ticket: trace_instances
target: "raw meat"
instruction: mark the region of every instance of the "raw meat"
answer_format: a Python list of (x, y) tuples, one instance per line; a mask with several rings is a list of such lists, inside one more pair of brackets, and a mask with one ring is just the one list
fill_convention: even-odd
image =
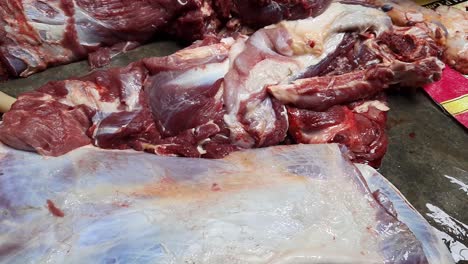
[[(0, 2), (0, 73), (0, 78), (17, 77), (24, 77), (54, 65), (62, 64), (85, 58), (89, 52), (94, 54), (90, 61), (93, 66), (102, 66), (113, 56), (108, 51), (123, 50), (121, 45), (129, 41), (134, 44), (146, 42), (156, 37), (172, 36), (179, 40), (191, 41), (201, 39), (208, 34), (217, 34), (223, 27), (232, 32), (238, 30), (245, 24), (256, 29), (271, 23), (276, 23), (283, 19), (297, 19), (319, 14), (328, 6), (330, 0), (304, 0), (291, 2), (286, 0), (268, 1), (258, 1), (190, 0), (185, 1), (167, 0), (138, 0), (134, 1), (114, 0), (5, 0)], [(259, 7), (254, 12), (245, 10), (252, 5)], [(99, 47), (106, 47), (103, 51), (99, 51)]]
[(429, 38), (420, 38), (422, 33), (418, 29), (394, 27), (392, 30), (388, 30), (379, 35), (361, 36), (355, 35), (348, 35), (339, 46), (335, 53), (328, 56), (318, 64), (311, 66), (295, 80), (289, 83), (275, 85), (268, 87), (271, 94), (283, 103), (314, 110), (325, 110), (333, 105), (348, 103), (374, 95), (395, 84), (412, 87), (419, 87), (427, 83), (439, 80), (441, 76), (441, 70), (444, 66), (437, 57), (441, 53), (441, 49)]
[(259, 30), (248, 39), (241, 47), (236, 47), (234, 52), (239, 53), (233, 62), (233, 67), (225, 77), (225, 99), (227, 114), (225, 120), (231, 131), (231, 140), (240, 146), (247, 147), (275, 145), (282, 141), (287, 134), (281, 132), (286, 130), (287, 116), (284, 106), (278, 107), (278, 103), (267, 95), (267, 86), (278, 84), (287, 84), (308, 67), (314, 65), (327, 58), (328, 55), (337, 49), (346, 31), (356, 31), (361, 34), (369, 28), (373, 28), (378, 35), (391, 28), (391, 22), (388, 16), (376, 9), (355, 5), (345, 5), (334, 3), (321, 15), (315, 18), (285, 22)]
[(442, 5), (438, 7), (435, 11), (418, 5), (415, 1), (399, 0), (351, 0), (356, 3), (363, 3), (377, 5), (388, 11), (389, 16), (392, 18), (394, 24), (399, 26), (417, 28), (425, 33), (425, 38), (429, 37), (440, 46), (443, 46), (443, 58), (446, 63), (450, 65), (463, 74), (468, 74), (468, 13), (455, 8)]
[[(254, 28), (258, 28), (277, 23), (283, 20), (294, 20), (309, 17), (314, 17), (323, 12), (331, 1), (318, 0), (296, 0), (292, 1), (288, 0), (232, 0), (232, 13), (241, 20), (244, 25)], [(215, 6), (217, 2), (224, 2), (222, 1), (215, 1)]]
[[(214, 40), (195, 44), (168, 57), (147, 59), (122, 68), (98, 71), (80, 79), (52, 82), (35, 91), (21, 95), (16, 106), (4, 116), (0, 129), (1, 140), (16, 148), (36, 151), (44, 155), (59, 156), (78, 147), (92, 143), (103, 148), (123, 149), (130, 148), (149, 151), (161, 155), (176, 155), (194, 157), (205, 155), (209, 157), (223, 156), (237, 148), (229, 143), (222, 119), (223, 114), (221, 80), (228, 68), (228, 54), (232, 39)], [(28, 105), (33, 107), (26, 111)]]
[(464, 12), (455, 8), (451, 7), (443, 6), (439, 6), (436, 11), (440, 14), (441, 21), (446, 27), (448, 32), (447, 44), (447, 48), (444, 54), (447, 63), (453, 67), (460, 72), (466, 75), (468, 74), (468, 12)]
[(364, 165), (357, 168), (345, 158), (337, 144), (282, 146), (237, 152), (222, 160), (185, 159), (147, 155), (133, 151), (108, 151), (86, 146), (59, 158), (45, 158), (39, 155), (10, 149), (0, 143), (0, 228), (0, 259), (7, 263), (45, 262), (50, 263), (253, 263), (309, 263), (318, 261), (328, 263), (454, 263), (444, 243), (437, 239), (429, 225), (381, 175)]
[(161, 155), (218, 158), (238, 149), (294, 143), (326, 143), (335, 142), (345, 144), (354, 154), (354, 160), (378, 165), (386, 150), (385, 116), (388, 109), (379, 94), (391, 85), (418, 86), (438, 79), (444, 66), (437, 57), (440, 53), (439, 46), (429, 38), (417, 38), (424, 33), (417, 28), (392, 27), (390, 18), (378, 9), (356, 5), (333, 3), (323, 14), (315, 18), (283, 22), (263, 28), (249, 37), (242, 35), (226, 38), (209, 37), (167, 57), (145, 59), (123, 68), (97, 72), (82, 78), (50, 83), (34, 92), (24, 94), (5, 116), (0, 128), (0, 141), (19, 149), (36, 151), (44, 155), (59, 156), (78, 147), (91, 143), (101, 148), (142, 150)]
[(389, 109), (386, 104), (384, 98), (378, 97), (373, 100), (367, 100), (353, 103), (347, 106), (337, 105), (332, 107), (325, 111), (320, 112), (304, 109), (299, 109), (291, 106), (287, 106), (289, 122), (289, 132), (295, 142), (307, 144), (313, 144), (331, 142), (341, 143), (347, 146), (352, 153), (352, 159), (356, 162), (360, 162), (367, 163), (378, 168), (387, 148), (387, 139), (385, 131), (386, 119), (386, 113)]

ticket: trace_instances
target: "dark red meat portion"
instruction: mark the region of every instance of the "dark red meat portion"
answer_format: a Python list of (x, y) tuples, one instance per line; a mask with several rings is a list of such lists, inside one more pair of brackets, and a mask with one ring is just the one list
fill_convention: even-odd
[(190, 42), (211, 35), (217, 35), (221, 30), (225, 33), (240, 30), (246, 26), (256, 29), (271, 23), (276, 23), (283, 19), (297, 19), (319, 14), (330, 4), (330, 0), (273, 1), (217, 0), (137, 0), (133, 1), (115, 0), (54, 0), (50, 1), (34, 0), (30, 1), (20, 0), (5, 0), (0, 2), (0, 80), (19, 76), (24, 77), (52, 66), (66, 63), (85, 58), (90, 52), (95, 54), (89, 59), (92, 66), (98, 67), (106, 64), (115, 52), (114, 45), (127, 42), (144, 43), (156, 38), (171, 36), (181, 41)]
[[(134, 63), (126, 67), (95, 72), (82, 78), (50, 83), (34, 92), (23, 94), (9, 112), (4, 115), (4, 122), (0, 125), (1, 141), (15, 148), (36, 151), (44, 155), (57, 156), (90, 143), (102, 148), (113, 149), (126, 149), (131, 148), (164, 155), (219, 158), (237, 149), (228, 139), (229, 131), (224, 127), (221, 90), (221, 80), (225, 73), (217, 71), (218, 66), (226, 63), (229, 44), (217, 43), (212, 38), (207, 46), (199, 42), (186, 49), (167, 57), (150, 59)], [(199, 75), (187, 74), (195, 70), (200, 70)], [(204, 75), (212, 76), (211, 81), (205, 79)], [(193, 60), (194, 54), (198, 54), (198, 60)], [(204, 85), (196, 85), (200, 81)]]
[(328, 5), (328, 1), (320, 0), (321, 1), (307, 0), (249, 0), (233, 0), (235, 13), (245, 25), (257, 28), (276, 23), (282, 20), (294, 20), (317, 15), (323, 12)]
[[(91, 143), (98, 147), (112, 149), (133, 149), (163, 155), (218, 158), (238, 149), (297, 143), (340, 143), (349, 149), (354, 161), (365, 162), (377, 167), (386, 150), (385, 119), (388, 108), (381, 94), (383, 90), (395, 85), (416, 87), (439, 79), (444, 64), (436, 57), (441, 55), (441, 48), (416, 28), (406, 27), (390, 27), (390, 20), (382, 13), (379, 22), (369, 26), (345, 30), (338, 27), (329, 32), (333, 28), (317, 19), (311, 19), (284, 23), (259, 30), (249, 37), (239, 34), (223, 39), (211, 36), (169, 56), (161, 58), (147, 58), (126, 67), (94, 72), (86, 77), (51, 83), (33, 92), (21, 96), (10, 112), (5, 114), (5, 122), (0, 125), (0, 141), (19, 149), (34, 150), (45, 155), (61, 155), (75, 148)], [(306, 10), (308, 1), (254, 1), (249, 3), (238, 1), (223, 1), (216, 5), (200, 6), (205, 1), (190, 1), (178, 11), (173, 23), (191, 24), (196, 28), (217, 28), (217, 24), (211, 15), (218, 11), (224, 16), (234, 10), (226, 6), (258, 5), (258, 24), (266, 17), (273, 19), (295, 17), (284, 10), (298, 10), (297, 15)], [(317, 21), (318, 27), (343, 39), (334, 50), (317, 63), (321, 45), (337, 45), (315, 37), (308, 39), (307, 29)], [(334, 23), (351, 24), (346, 20), (340, 20), (343, 12), (359, 17), (363, 14), (373, 15), (375, 10), (361, 7), (345, 9), (340, 5), (334, 5), (327, 18), (337, 17)], [(107, 61), (114, 51), (119, 53), (120, 47), (100, 49), (93, 58), (98, 65)], [(123, 16), (122, 24), (115, 25), (116, 31), (123, 33), (132, 22), (126, 22), (125, 14), (115, 14)], [(62, 7), (67, 13), (80, 12), (77, 6)], [(94, 40), (81, 35), (87, 44), (86, 52)], [(92, 2), (84, 2), (88, 11), (96, 8)], [(55, 12), (43, 6), (49, 16), (58, 16)], [(178, 34), (185, 29), (178, 27), (172, 34)], [(217, 21), (224, 21), (229, 17), (216, 17)], [(192, 10), (193, 6), (198, 6), (202, 12)], [(237, 17), (230, 20), (234, 26)], [(76, 29), (77, 36), (84, 33)], [(119, 34), (110, 36), (118, 38)]]
[(340, 143), (346, 145), (353, 154), (354, 161), (368, 164), (378, 167), (386, 151), (387, 145), (387, 139), (385, 131), (386, 116), (386, 112), (379, 109), (372, 105), (368, 106), (363, 112), (356, 111), (356, 108), (370, 102), (378, 102), (384, 104), (384, 100), (381, 96), (374, 101), (370, 100), (362, 101), (353, 103), (346, 106), (336, 105), (323, 112), (288, 107), (288, 113), (290, 125), (289, 132), (293, 138), (297, 143), (313, 144), (324, 143)]
[(86, 130), (90, 127), (91, 123), (90, 117), (93, 113), (93, 110), (83, 105), (72, 106), (61, 103), (57, 100), (51, 100), (55, 93), (55, 82), (37, 91), (23, 94), (8, 113), (3, 116), (3, 123), (0, 127), (0, 140), (15, 148), (30, 151), (35, 151), (43, 155), (52, 156), (59, 156), (79, 147), (90, 144), (91, 142), (90, 138), (86, 136)]

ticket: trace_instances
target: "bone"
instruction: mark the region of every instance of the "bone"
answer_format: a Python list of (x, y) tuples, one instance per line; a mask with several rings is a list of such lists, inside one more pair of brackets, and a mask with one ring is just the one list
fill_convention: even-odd
[(0, 113), (5, 113), (10, 110), (11, 106), (16, 100), (16, 98), (10, 96), (0, 91)]

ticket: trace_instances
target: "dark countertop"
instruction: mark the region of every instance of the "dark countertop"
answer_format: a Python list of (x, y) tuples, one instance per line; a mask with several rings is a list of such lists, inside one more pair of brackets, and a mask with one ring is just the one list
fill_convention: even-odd
[[(414, 206), (432, 225), (468, 247), (468, 226), (462, 223), (468, 223), (468, 131), (460, 125), (452, 118), (446, 115), (422, 90), (403, 93), (389, 93), (390, 111), (388, 121), (389, 149), (384, 159), (380, 172), (390, 180)], [(53, 68), (25, 79), (20, 79), (0, 84), (0, 90), (15, 97), (22, 92), (34, 89), (48, 81), (64, 79), (68, 77), (84, 75), (89, 69), (86, 62), (79, 62), (59, 67)], [(162, 56), (173, 52), (180, 47), (170, 42), (160, 42), (144, 46), (114, 58), (112, 66), (122, 66), (141, 58), (152, 56)], [(446, 235), (447, 244), (455, 245)], [(461, 253), (468, 259), (468, 249)]]
[[(393, 93), (389, 95), (390, 110), (387, 123), (389, 140), (389, 148), (379, 171), (394, 184), (415, 208), (437, 229), (449, 235), (451, 238), (445, 236), (448, 246), (457, 246), (456, 241), (468, 247), (468, 130), (462, 126), (453, 118), (449, 116), (421, 90), (414, 92), (402, 94)], [(461, 253), (468, 261), (468, 248)]]

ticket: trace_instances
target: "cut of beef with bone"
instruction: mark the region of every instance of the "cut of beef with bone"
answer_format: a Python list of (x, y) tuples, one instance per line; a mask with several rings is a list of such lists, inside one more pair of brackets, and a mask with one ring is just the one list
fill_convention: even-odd
[[(236, 28), (229, 29), (229, 19), (239, 21), (241, 28), (245, 24), (255, 29), (270, 23), (276, 23), (283, 19), (297, 19), (319, 14), (329, 5), (330, 0), (274, 1), (259, 1), (189, 0), (185, 1), (167, 0), (138, 0), (134, 1), (114, 0), (5, 0), (0, 2), (0, 78), (17, 77), (24, 77), (54, 65), (62, 64), (85, 58), (88, 53), (93, 53), (101, 47), (108, 47), (92, 56), (90, 62), (95, 66), (101, 66), (109, 60), (109, 51), (118, 50), (127, 42), (134, 44), (147, 42), (153, 38), (166, 35), (175, 36), (178, 40), (191, 41), (200, 39), (209, 34), (216, 34), (225, 26), (231, 31)], [(245, 10), (251, 5), (257, 6), (261, 9), (259, 17), (256, 10)]]
[[(126, 67), (97, 72), (83, 78), (50, 83), (34, 92), (22, 95), (12, 110), (5, 115), (0, 130), (0, 139), (13, 147), (26, 150), (34, 150), (45, 155), (58, 156), (76, 148), (90, 143), (103, 148), (121, 149), (130, 148), (149, 151), (157, 154), (196, 157), (204, 155), (211, 157), (223, 156), (236, 148), (227, 139), (228, 133), (222, 121), (221, 80), (227, 70), (227, 66), (219, 67), (227, 62), (227, 57), (232, 38), (209, 45), (191, 47), (164, 58), (154, 58), (135, 63)], [(33, 107), (26, 111), (27, 104)]]
[(440, 71), (443, 66), (437, 58), (429, 58), (412, 63), (402, 63), (396, 62), (392, 65), (377, 65), (365, 70), (356, 71), (340, 75), (317, 77), (313, 77), (305, 79), (297, 80), (290, 84), (270, 86), (269, 90), (275, 98), (286, 104), (291, 104), (303, 108), (315, 110), (325, 110), (334, 105), (339, 104), (345, 104), (374, 95), (394, 84), (400, 84), (405, 86), (418, 87), (432, 81), (436, 81), (440, 79)]
[(389, 17), (376, 9), (359, 6), (350, 6), (339, 4), (332, 4), (323, 14), (315, 18), (285, 22), (259, 30), (249, 38), (246, 42), (235, 49), (238, 54), (233, 62), (233, 66), (225, 77), (225, 99), (227, 114), (225, 120), (231, 131), (231, 140), (241, 147), (266, 146), (280, 143), (284, 138), (286, 134), (280, 131), (285, 131), (286, 113), (283, 106), (278, 110), (276, 101), (267, 96), (267, 89), (268, 85), (286, 84), (297, 75), (303, 73), (305, 69), (314, 65), (327, 58), (329, 54), (336, 50), (347, 31), (356, 31), (362, 33), (369, 28), (373, 28), (377, 34), (390, 29), (391, 23)]
[[(45, 155), (61, 155), (80, 146), (91, 143), (102, 148), (119, 149), (132, 148), (162, 155), (216, 158), (241, 148), (263, 147), (285, 143), (286, 137), (297, 143), (323, 143), (336, 142), (348, 146), (356, 161), (378, 164), (386, 149), (386, 138), (384, 128), (387, 106), (379, 94), (391, 85), (418, 86), (439, 78), (443, 65), (436, 56), (441, 53), (432, 41), (416, 38), (417, 29), (392, 27), (390, 18), (378, 9), (356, 5), (333, 3), (323, 14), (315, 18), (284, 22), (261, 29), (250, 37), (242, 35), (222, 39), (209, 37), (171, 55), (163, 58), (148, 58), (125, 67), (96, 72), (86, 77), (50, 83), (34, 92), (22, 95), (5, 116), (0, 128), (0, 141), (20, 149), (33, 150)], [(405, 39), (405, 46), (393, 35), (398, 35)]]
[[(170, 36), (183, 41), (192, 41), (213, 34), (225, 35), (237, 31), (248, 32), (284, 20), (291, 20), (320, 15), (329, 5), (331, 0), (257, 0), (253, 1), (241, 0), (189, 0), (185, 1), (159, 0), (139, 0), (130, 2), (121, 0), (53, 0), (49, 1), (35, 0), (6, 0), (0, 2), (0, 80), (15, 77), (24, 77), (52, 66), (66, 63), (85, 58), (90, 53), (90, 64), (97, 67), (105, 65), (114, 54), (156, 38)], [(380, 7), (388, 13), (396, 25), (422, 29), (432, 39), (439, 44), (446, 46), (444, 53), (444, 60), (463, 73), (468, 72), (466, 60), (467, 54), (466, 35), (468, 31), (466, 26), (467, 16), (460, 11), (450, 8), (438, 8), (436, 12), (420, 7), (408, 0), (381, 1), (377, 0), (342, 0), (337, 2), (376, 7)]]
[(353, 34), (346, 35), (336, 51), (316, 65), (312, 65), (295, 80), (289, 83), (274, 85), (268, 87), (269, 92), (276, 98), (286, 104), (290, 104), (303, 108), (320, 111), (325, 110), (336, 104), (345, 104), (372, 96), (394, 84), (399, 84), (403, 86), (418, 87), (428, 82), (437, 81), (440, 77), (441, 70), (444, 66), (437, 58), (442, 49), (429, 38), (421, 38), (422, 32), (418, 29), (393, 27), (392, 31), (387, 31), (376, 37), (375, 35), (360, 36)]

